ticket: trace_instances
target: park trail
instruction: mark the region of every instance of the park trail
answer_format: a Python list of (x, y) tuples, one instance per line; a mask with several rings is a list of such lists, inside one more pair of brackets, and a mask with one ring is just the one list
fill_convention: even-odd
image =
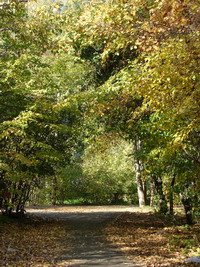
[[(126, 207), (122, 206), (99, 206), (93, 207), (89, 206), (81, 207), (45, 207), (27, 208), (27, 212), (39, 216), (64, 220), (66, 223), (69, 234), (67, 241), (69, 252), (60, 256), (59, 262), (60, 262), (59, 266), (74, 267), (82, 267), (80, 266), (89, 267), (121, 267), (125, 266), (127, 267), (144, 266), (139, 263), (134, 263), (130, 261), (118, 247), (108, 242), (105, 233), (105, 227), (122, 214), (131, 210), (130, 206)], [(61, 262), (65, 263), (63, 266)]]

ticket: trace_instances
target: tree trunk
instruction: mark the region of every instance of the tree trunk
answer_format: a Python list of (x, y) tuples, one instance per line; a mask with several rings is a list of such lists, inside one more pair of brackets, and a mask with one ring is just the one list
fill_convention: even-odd
[(56, 205), (57, 201), (57, 177), (55, 176), (53, 177), (52, 188), (52, 204), (55, 205)]
[(172, 216), (174, 212), (174, 201), (173, 196), (174, 198), (173, 194), (175, 181), (175, 175), (173, 175), (170, 187), (169, 198), (170, 206), (169, 211)]
[(163, 190), (163, 186), (161, 177), (159, 177), (153, 176), (153, 178), (157, 194), (158, 194), (159, 200), (159, 212), (163, 214), (166, 214), (168, 212), (167, 201), (164, 194)]
[(153, 207), (154, 205), (154, 194), (155, 188), (154, 181), (151, 177), (150, 184), (150, 207)]
[(192, 225), (194, 222), (193, 223), (192, 208), (192, 201), (190, 197), (186, 197), (181, 194), (180, 193), (182, 203), (184, 207), (186, 217), (186, 221), (188, 225)]
[(20, 213), (23, 214), (25, 213), (25, 209), (24, 208), (27, 201), (29, 197), (30, 189), (30, 185), (26, 184), (24, 184), (22, 189), (21, 187), (21, 194), (19, 199), (18, 202), (16, 209), (16, 213)]
[(142, 178), (143, 166), (142, 162), (138, 157), (137, 153), (140, 151), (141, 151), (141, 144), (140, 140), (134, 140), (133, 144), (134, 162), (135, 171), (136, 177), (137, 190), (138, 192), (139, 206), (142, 207), (146, 205), (146, 185), (143, 181)]
[(113, 196), (112, 204), (118, 204), (120, 201), (119, 196), (121, 195), (118, 193), (114, 193), (114, 198)]

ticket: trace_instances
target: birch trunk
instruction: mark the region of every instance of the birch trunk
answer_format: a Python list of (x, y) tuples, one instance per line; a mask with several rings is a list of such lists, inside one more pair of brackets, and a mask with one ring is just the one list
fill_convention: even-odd
[(138, 158), (137, 153), (141, 151), (141, 141), (139, 140), (134, 140), (133, 143), (134, 162), (134, 163), (136, 178), (137, 190), (138, 192), (139, 206), (142, 207), (146, 205), (146, 185), (143, 181), (142, 179), (143, 165), (142, 161)]

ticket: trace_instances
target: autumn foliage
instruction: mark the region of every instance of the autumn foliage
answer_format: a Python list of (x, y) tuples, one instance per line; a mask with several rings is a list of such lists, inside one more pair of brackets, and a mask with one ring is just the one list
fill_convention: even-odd
[[(200, 161), (199, 154), (199, 108), (200, 104), (199, 79), (199, 8), (198, 1), (180, 0), (103, 1), (102, 3), (77, 1), (72, 3), (32, 1), (28, 2), (14, 0), (8, 3), (4, 1), (0, 6), (0, 14), (2, 18), (0, 25), (0, 74), (1, 78), (0, 99), (1, 122), (0, 127), (0, 206), (8, 215), (14, 211), (24, 213), (24, 205), (29, 201), (36, 201), (40, 191), (40, 198), (55, 203), (67, 200), (67, 195), (83, 197), (88, 192), (92, 194), (92, 199), (103, 199), (111, 204), (117, 194), (135, 193), (137, 188), (140, 205), (152, 204), (161, 212), (173, 214), (174, 200), (176, 204), (182, 203), (186, 213), (187, 223), (192, 224), (199, 214), (199, 165)], [(125, 163), (120, 163), (124, 171), (116, 170), (115, 162), (120, 160), (117, 154), (124, 144), (124, 151), (128, 145), (133, 150), (123, 157)], [(110, 151), (114, 151), (112, 155), (117, 160), (104, 163), (103, 159), (111, 157)], [(108, 136), (113, 140), (107, 145), (106, 140)], [(98, 153), (93, 150), (94, 143)], [(92, 169), (90, 173), (88, 166)], [(100, 166), (104, 168), (102, 172)]]

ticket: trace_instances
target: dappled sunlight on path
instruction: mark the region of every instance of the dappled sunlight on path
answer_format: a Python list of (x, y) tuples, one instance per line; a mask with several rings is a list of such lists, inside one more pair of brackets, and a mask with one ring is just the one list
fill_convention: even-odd
[(125, 257), (124, 253), (115, 246), (107, 241), (105, 227), (111, 222), (117, 219), (122, 214), (133, 210), (133, 206), (53, 206), (49, 207), (28, 207), (26, 212), (39, 216), (57, 219), (66, 221), (66, 225), (68, 234), (65, 241), (63, 241), (66, 245), (68, 252), (61, 255), (57, 261), (57, 266), (104, 266), (117, 266), (119, 267), (124, 266), (131, 267), (143, 265), (130, 262), (128, 258)]
[(121, 212), (119, 213), (127, 212), (135, 211), (142, 211), (142, 209), (136, 206), (131, 205), (125, 206), (121, 205), (117, 205), (97, 206), (80, 206), (66, 205), (63, 205), (59, 206), (27, 206), (26, 209), (27, 212), (35, 213), (39, 213), (43, 214), (48, 213), (49, 215), (55, 213), (95, 213), (100, 212), (104, 213), (109, 212)]

